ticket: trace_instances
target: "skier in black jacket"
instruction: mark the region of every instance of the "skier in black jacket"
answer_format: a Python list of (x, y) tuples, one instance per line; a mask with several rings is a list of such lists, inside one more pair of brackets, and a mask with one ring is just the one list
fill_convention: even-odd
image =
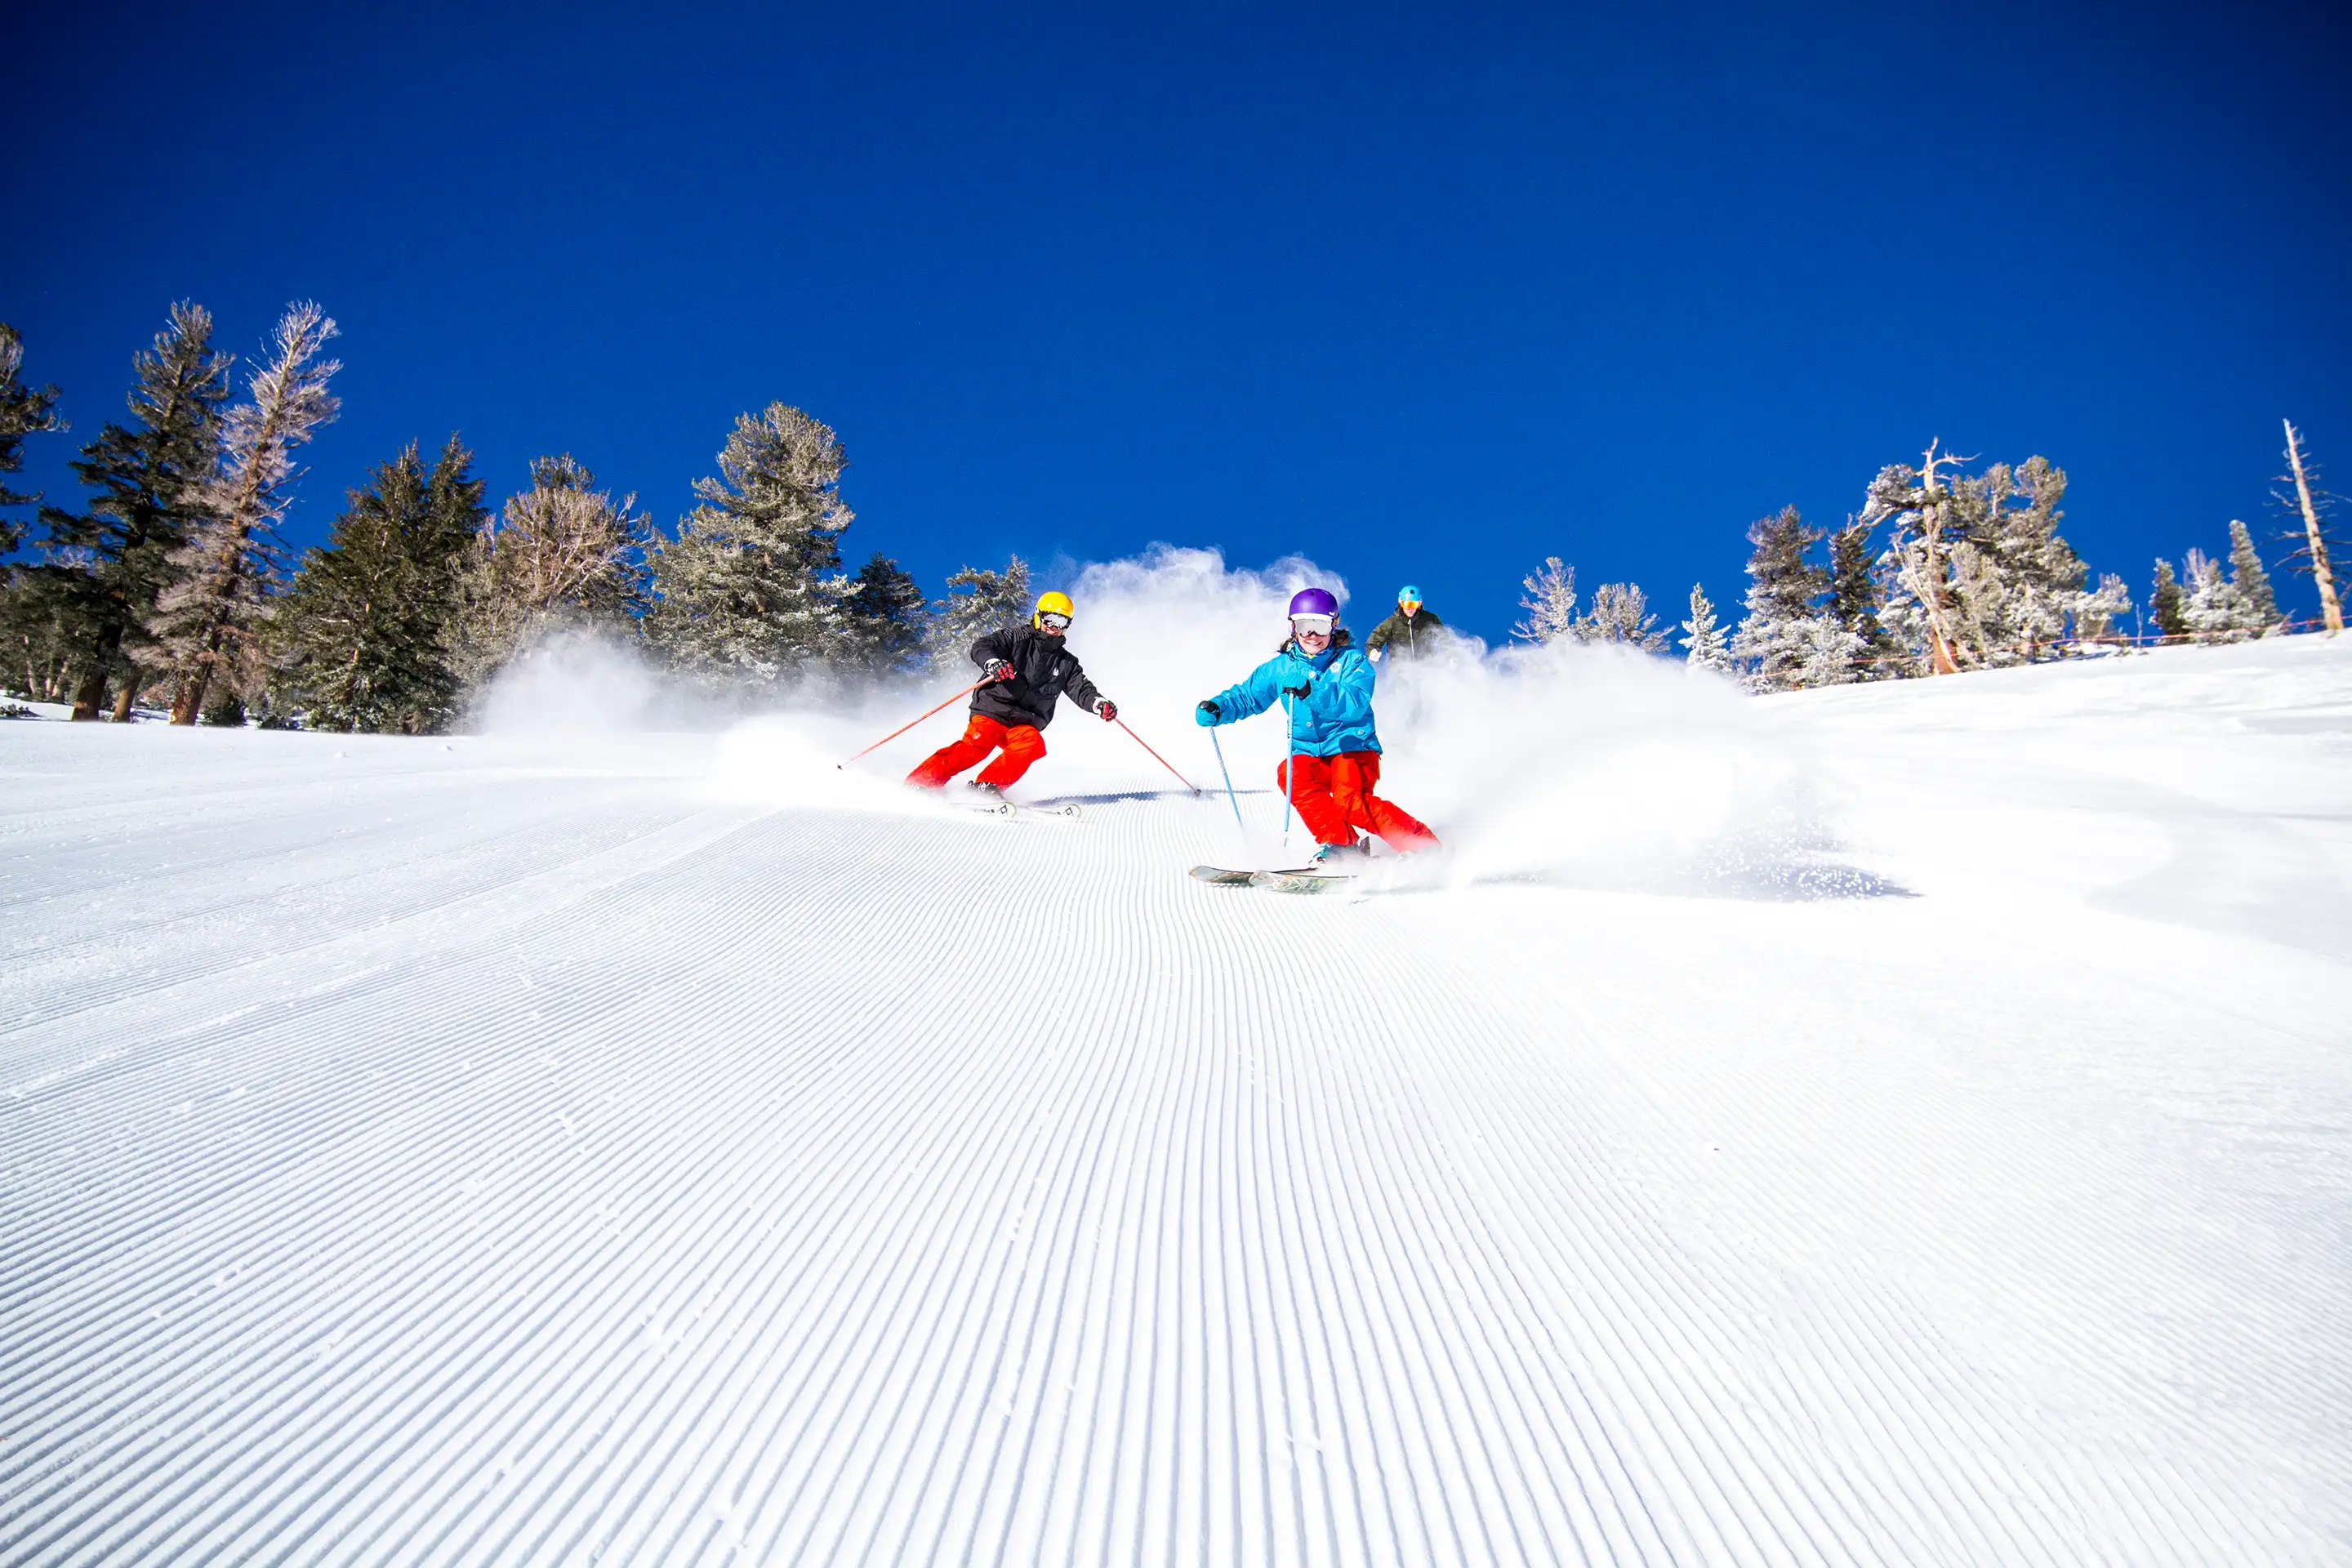
[(934, 753), (908, 775), (908, 784), (936, 790), (1001, 747), (1003, 752), (975, 780), (974, 788), (995, 795), (1017, 781), (1046, 751), (1040, 732), (1051, 721), (1056, 699), (1064, 695), (1109, 722), (1117, 717), (1117, 707), (1097, 690), (1063, 641), (1074, 614), (1070, 599), (1057, 591), (1043, 595), (1029, 623), (987, 634), (972, 644), (971, 658), (981, 666), (984, 682), (974, 691), (968, 725), (961, 738)]
[(1416, 659), (1433, 650), (1446, 635), (1442, 620), (1423, 606), (1420, 588), (1409, 584), (1400, 590), (1396, 610), (1375, 626), (1365, 642), (1366, 654), (1374, 661)]

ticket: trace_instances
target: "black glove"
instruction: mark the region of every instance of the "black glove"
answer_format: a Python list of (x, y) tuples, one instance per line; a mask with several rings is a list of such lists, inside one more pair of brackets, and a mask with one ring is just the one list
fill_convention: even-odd
[(1094, 710), (1107, 722), (1117, 720), (1118, 710), (1115, 703), (1107, 698), (1098, 698)]
[(982, 682), (1005, 681), (1013, 679), (1015, 672), (1013, 666), (1003, 659), (992, 659), (982, 668)]
[(1302, 683), (1298, 687), (1283, 689), (1283, 694), (1297, 700), (1307, 700), (1312, 695), (1311, 685)]

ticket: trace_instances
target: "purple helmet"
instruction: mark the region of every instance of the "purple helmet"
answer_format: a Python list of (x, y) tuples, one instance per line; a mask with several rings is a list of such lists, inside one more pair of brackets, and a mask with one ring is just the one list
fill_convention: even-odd
[(1339, 611), (1338, 602), (1331, 594), (1322, 588), (1307, 588), (1297, 593), (1290, 600), (1287, 614), (1292, 616), (1303, 615), (1318, 615), (1337, 617)]

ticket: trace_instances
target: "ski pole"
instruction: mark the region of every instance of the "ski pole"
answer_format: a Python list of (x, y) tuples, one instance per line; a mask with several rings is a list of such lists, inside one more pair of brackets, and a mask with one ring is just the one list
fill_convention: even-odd
[(936, 706), (836, 765), (837, 770), (845, 768), (847, 762), (856, 760), (918, 725), (987, 682), (986, 677), (953, 694)]
[(1240, 815), (1237, 802), (1227, 768), (1222, 754), (1222, 749), (1213, 726), (1209, 729), (1213, 744), (1236, 822), (1237, 829), (1241, 834), (1246, 847), (1247, 832)]
[(1116, 723), (1175, 776), (1193, 795), (1197, 796), (1203, 792), (1190, 784), (1187, 779), (1129, 728), (1123, 720), (1113, 720)]
[(1295, 784), (1295, 765), (1297, 758), (1292, 700), (1286, 696), (1285, 709), (1286, 716), (1285, 809), (1282, 826), (1282, 845), (1286, 850), (1288, 827), (1291, 815)]

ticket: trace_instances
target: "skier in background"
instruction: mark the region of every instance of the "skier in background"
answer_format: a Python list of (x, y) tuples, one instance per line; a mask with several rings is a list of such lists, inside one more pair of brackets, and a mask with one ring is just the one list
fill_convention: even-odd
[(972, 696), (970, 720), (961, 738), (932, 754), (908, 775), (908, 784), (942, 790), (951, 778), (1002, 747), (1002, 752), (973, 782), (974, 790), (998, 797), (1046, 752), (1041, 731), (1050, 723), (1057, 698), (1065, 695), (1108, 722), (1117, 719), (1117, 706), (1099, 693), (1063, 641), (1075, 614), (1071, 600), (1059, 591), (1042, 595), (1028, 625), (1007, 626), (976, 639), (969, 656), (981, 666), (983, 680)]
[(1288, 710), (1291, 754), (1277, 767), (1276, 778), (1320, 846), (1314, 858), (1324, 865), (1368, 854), (1357, 830), (1367, 830), (1401, 853), (1437, 847), (1437, 839), (1423, 824), (1376, 795), (1381, 754), (1372, 710), (1375, 669), (1338, 624), (1338, 601), (1322, 588), (1309, 588), (1297, 593), (1289, 603), (1290, 632), (1275, 655), (1234, 686), (1197, 704), (1196, 721), (1205, 728), (1234, 722), (1282, 703)]
[(1409, 584), (1399, 591), (1396, 610), (1378, 624), (1364, 642), (1367, 654), (1376, 663), (1386, 658), (1407, 660), (1419, 658), (1433, 650), (1445, 635), (1441, 619), (1423, 606), (1420, 588)]

